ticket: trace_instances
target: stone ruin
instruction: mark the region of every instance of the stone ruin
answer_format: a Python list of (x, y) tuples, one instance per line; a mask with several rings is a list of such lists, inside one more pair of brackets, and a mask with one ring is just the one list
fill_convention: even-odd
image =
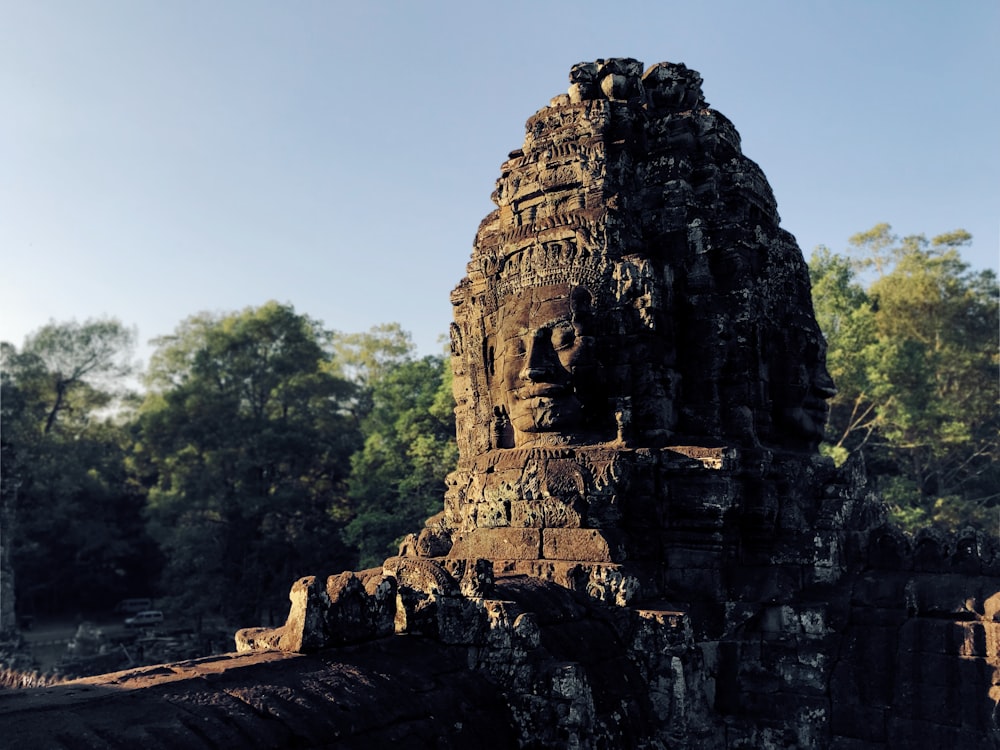
[[(448, 479), (443, 509), (378, 569), (299, 579), (292, 587), (289, 618), (283, 628), (241, 630), (229, 661), (174, 665), (168, 679), (143, 671), (80, 682), (99, 692), (113, 684), (162, 707), (141, 725), (167, 727), (181, 746), (215, 746), (256, 737), (257, 746), (369, 747), (393, 741), (413, 747), (884, 748), (1000, 746), (996, 720), (1000, 659), (1000, 548), (978, 534), (905, 536), (889, 525), (858, 461), (839, 469), (817, 453), (834, 385), (825, 367), (825, 344), (813, 314), (807, 268), (793, 236), (780, 228), (775, 199), (760, 168), (742, 154), (736, 128), (703, 100), (699, 74), (678, 63), (644, 67), (634, 59), (616, 58), (574, 65), (568, 90), (527, 120), (525, 143), (504, 161), (493, 198), (497, 208), (480, 224), (467, 273), (452, 294), (455, 321), (450, 328), (460, 463)], [(88, 725), (82, 698), (72, 704), (80, 729), (113, 739), (123, 736), (96, 715)], [(0, 703), (0, 722), (25, 714)], [(225, 689), (197, 681), (207, 673)]]

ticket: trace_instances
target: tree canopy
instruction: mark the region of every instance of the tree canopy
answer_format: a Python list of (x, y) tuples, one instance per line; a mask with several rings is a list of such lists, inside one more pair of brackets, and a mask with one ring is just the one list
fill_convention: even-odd
[(13, 570), (17, 570), (20, 610), (40, 614), (110, 607), (119, 598), (155, 595), (168, 607), (194, 616), (221, 615), (231, 623), (266, 622), (284, 613), (289, 582), (305, 574), (324, 575), (380, 561), (393, 552), (397, 539), (442, 507), (445, 475), (455, 462), (450, 371), (443, 357), (417, 358), (411, 337), (396, 323), (361, 333), (337, 334), (285, 304), (271, 303), (226, 314), (197, 314), (181, 322), (172, 334), (159, 338), (144, 380), (144, 398), (127, 392), (134, 334), (114, 320), (52, 323), (28, 338), (22, 350), (3, 342), (2, 539), (3, 630), (12, 628)]
[[(124, 459), (131, 447), (128, 426), (133, 400), (128, 394), (126, 378), (133, 372), (131, 357), (135, 334), (113, 318), (47, 325), (27, 339), (21, 350), (4, 341), (0, 354), (2, 429), (0, 448), (3, 469), (0, 487), (3, 565), (10, 588), (10, 570), (17, 570), (17, 596), (21, 612), (63, 611), (114, 602), (155, 575), (156, 551), (145, 533), (142, 515), (144, 495), (128, 478)], [(4, 592), (5, 627), (10, 627), (12, 592)]]
[(442, 509), (446, 474), (454, 468), (457, 458), (450, 365), (441, 357), (428, 356), (421, 359), (406, 359), (385, 370), (370, 380), (370, 409), (360, 422), (365, 444), (352, 456), (348, 495), (355, 513), (345, 530), (345, 538), (358, 548), (361, 566), (377, 565), (393, 553), (400, 537), (421, 527), (424, 520)]
[(998, 376), (998, 286), (992, 271), (972, 271), (961, 258), (959, 249), (971, 242), (969, 233), (958, 230), (927, 239), (923, 234), (898, 238), (887, 223), (851, 237), (849, 255), (839, 255), (820, 247), (810, 261), (815, 311), (828, 343), (828, 366), (839, 390), (831, 405), (827, 449), (838, 461), (864, 447), (882, 492), (902, 523), (911, 528), (931, 521), (952, 527), (969, 524), (994, 527), (1000, 498), (1000, 380)]
[(75, 321), (48, 324), (29, 336), (20, 353), (9, 343), (3, 343), (4, 371), (17, 380), (19, 389), (31, 392), (34, 408), (42, 411), (41, 425), (43, 433), (49, 433), (55, 428), (59, 419), (68, 413), (80, 419), (88, 419), (97, 408), (108, 406), (119, 392), (124, 379), (136, 369), (131, 357), (135, 342), (135, 332), (114, 319), (91, 319), (81, 324)]
[(342, 569), (352, 562), (353, 554), (339, 542), (338, 508), (344, 508), (350, 454), (361, 444), (344, 407), (356, 388), (331, 372), (330, 335), (318, 323), (287, 306), (272, 302), (229, 315), (197, 315), (182, 323), (173, 335), (159, 339), (146, 382), (149, 390), (140, 411), (137, 468), (148, 476), (150, 528), (167, 555), (166, 585), (190, 610), (206, 613), (218, 611), (232, 619), (258, 620), (270, 609), (283, 607), (288, 582), (301, 575)]

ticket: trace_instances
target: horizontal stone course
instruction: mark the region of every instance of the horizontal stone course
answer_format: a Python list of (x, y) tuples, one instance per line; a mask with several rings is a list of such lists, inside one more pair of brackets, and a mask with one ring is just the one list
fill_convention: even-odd
[(449, 553), (451, 557), (466, 558), (481, 558), (503, 560), (535, 560), (541, 558), (541, 530), (536, 528), (522, 528), (503, 527), (499, 528), (479, 528), (469, 531), (456, 533), (453, 537), (453, 545)]
[(623, 534), (618, 531), (607, 531), (598, 529), (546, 528), (541, 531), (541, 559), (589, 562), (623, 562), (626, 558), (626, 542)]

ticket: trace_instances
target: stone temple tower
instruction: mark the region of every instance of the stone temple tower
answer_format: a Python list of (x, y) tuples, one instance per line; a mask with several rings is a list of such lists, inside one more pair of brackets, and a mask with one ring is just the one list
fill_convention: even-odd
[[(793, 237), (780, 228), (774, 197), (761, 169), (742, 154), (736, 128), (704, 101), (699, 74), (680, 64), (661, 63), (646, 70), (634, 59), (609, 59), (573, 66), (569, 89), (528, 120), (524, 144), (503, 163), (493, 199), (498, 207), (480, 224), (467, 274), (451, 295), (456, 316), (451, 331), (460, 466), (450, 477), (444, 511), (410, 547), (413, 554), (503, 560), (507, 571), (531, 569), (615, 601), (697, 587), (716, 577), (720, 562), (750, 545), (775, 549), (783, 533), (798, 534), (801, 516), (816, 517), (818, 497), (778, 491), (778, 485), (812, 466), (834, 387), (825, 367), (825, 345), (812, 311), (807, 268)], [(711, 580), (708, 591), (719, 595), (721, 581)]]

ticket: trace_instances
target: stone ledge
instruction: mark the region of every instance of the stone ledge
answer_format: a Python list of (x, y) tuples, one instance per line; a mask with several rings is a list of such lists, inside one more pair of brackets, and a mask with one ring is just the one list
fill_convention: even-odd
[(0, 691), (0, 722), (3, 747), (46, 748), (94, 747), (127, 750), (143, 747), (208, 748), (239, 747), (340, 748), (344, 750), (367, 750), (380, 747), (434, 748), (455, 747), (516, 748), (517, 733), (506, 698), (486, 676), (468, 669), (467, 648), (447, 646), (429, 639), (390, 637), (317, 655), (290, 654), (274, 651), (226, 656), (129, 670), (37, 689)]

